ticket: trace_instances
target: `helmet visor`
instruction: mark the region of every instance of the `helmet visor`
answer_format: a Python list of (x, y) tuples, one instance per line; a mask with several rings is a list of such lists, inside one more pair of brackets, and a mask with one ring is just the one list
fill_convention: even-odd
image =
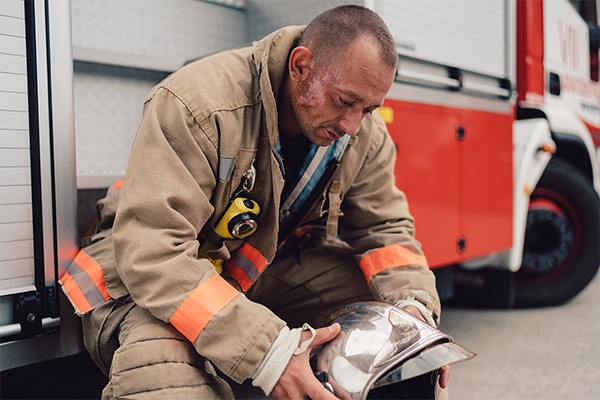
[(476, 354), (465, 348), (453, 342), (445, 342), (441, 343), (437, 343), (425, 349), (417, 355), (409, 359), (385, 375), (371, 387), (375, 388), (395, 383), (419, 376), (438, 369), (444, 366), (468, 360), (474, 357)]

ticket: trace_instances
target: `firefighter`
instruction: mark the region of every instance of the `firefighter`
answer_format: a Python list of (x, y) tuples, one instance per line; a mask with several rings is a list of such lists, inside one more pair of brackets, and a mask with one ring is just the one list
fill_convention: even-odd
[(353, 301), (376, 300), (399, 306), (435, 326), (439, 321), (440, 307), (433, 277), (415, 235), (405, 196), (394, 185), (395, 148), (377, 111), (393, 81), (397, 64), (395, 42), (384, 23), (372, 10), (357, 6), (343, 6), (321, 13), (306, 27), (285, 27), (250, 46), (196, 60), (165, 79), (149, 94), (123, 181), (111, 188), (97, 206), (101, 221), (99, 231), (79, 254), (61, 279), (63, 289), (83, 319), (85, 346), (109, 380), (102, 398), (233, 398), (232, 388), (216, 373), (216, 368), (238, 383), (248, 379), (273, 398), (335, 398), (312, 374), (307, 357), (310, 349), (335, 337), (340, 325), (319, 328), (331, 312)]

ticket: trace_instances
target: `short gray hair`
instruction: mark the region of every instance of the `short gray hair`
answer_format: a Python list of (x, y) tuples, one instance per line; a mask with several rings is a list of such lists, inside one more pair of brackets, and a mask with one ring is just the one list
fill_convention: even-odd
[(375, 39), (379, 46), (381, 59), (392, 68), (397, 68), (398, 57), (395, 42), (389, 30), (379, 15), (366, 7), (355, 5), (344, 5), (327, 10), (315, 17), (306, 27), (299, 42), (301, 46), (310, 46), (317, 63), (321, 61), (328, 61), (330, 57), (337, 56), (349, 45), (363, 35)]

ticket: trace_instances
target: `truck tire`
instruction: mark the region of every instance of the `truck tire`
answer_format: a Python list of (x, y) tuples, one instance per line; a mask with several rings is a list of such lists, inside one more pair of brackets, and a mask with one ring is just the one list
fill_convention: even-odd
[(573, 166), (559, 158), (552, 158), (531, 196), (524, 242), (522, 266), (515, 276), (516, 284), (515, 302), (517, 306), (546, 306), (560, 304), (572, 298), (590, 282), (599, 268), (600, 256), (600, 204), (598, 196), (589, 180)]

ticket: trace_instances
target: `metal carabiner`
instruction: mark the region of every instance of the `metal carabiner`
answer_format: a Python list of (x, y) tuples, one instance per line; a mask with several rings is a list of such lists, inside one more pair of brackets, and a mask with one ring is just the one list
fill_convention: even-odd
[(254, 158), (252, 161), (249, 169), (243, 173), (242, 177), (243, 181), (242, 182), (242, 186), (243, 190), (249, 193), (254, 188), (256, 176), (256, 170), (254, 166), (254, 160), (255, 162)]

